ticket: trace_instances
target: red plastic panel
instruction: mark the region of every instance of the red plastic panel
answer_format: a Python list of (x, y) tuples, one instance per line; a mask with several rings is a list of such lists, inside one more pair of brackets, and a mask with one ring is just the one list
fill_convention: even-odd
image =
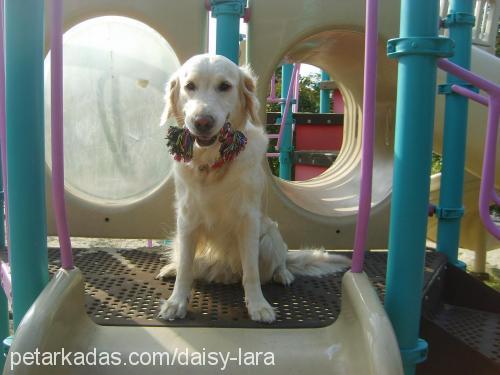
[(344, 113), (344, 103), (343, 98), (339, 90), (337, 88), (333, 93), (333, 112), (336, 113)]
[(319, 175), (324, 172), (327, 168), (323, 167), (306, 165), (302, 165), (296, 164), (294, 170), (295, 174), (294, 179), (296, 181), (302, 181), (310, 179)]
[(300, 151), (307, 150), (338, 151), (341, 149), (343, 134), (343, 126), (325, 125), (301, 125), (299, 124), (295, 126), (296, 132), (295, 136), (296, 142), (295, 149)]

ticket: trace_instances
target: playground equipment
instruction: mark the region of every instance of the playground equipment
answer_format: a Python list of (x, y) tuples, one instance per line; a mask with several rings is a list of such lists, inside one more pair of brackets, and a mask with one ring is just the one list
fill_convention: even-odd
[[(418, 340), (428, 197), (428, 180), (432, 135), (436, 58), (395, 50), (415, 71), (414, 76), (402, 73), (397, 81), (396, 64), (385, 58), (385, 38), (396, 35), (399, 5), (396, 1), (383, 2), (378, 12), (385, 17), (379, 29), (377, 99), (375, 106), (361, 105), (363, 94), (373, 98), (375, 71), (370, 72), (364, 90), (361, 78), (365, 23), (362, 4), (322, 1), (310, 2), (306, 10), (302, 1), (291, 0), (283, 10), (281, 1), (250, 2), (251, 16), (248, 41), (248, 59), (263, 82), (267, 82), (275, 66), (282, 60), (308, 62), (321, 67), (338, 83), (346, 102), (344, 143), (336, 164), (320, 177), (301, 183), (270, 180), (270, 214), (279, 220), (281, 230), (292, 248), (305, 244), (352, 248), (352, 239), (356, 237), (352, 271), (344, 274), (342, 284), (342, 308), (334, 324), (318, 324), (298, 330), (289, 325), (282, 328), (255, 329), (246, 322), (234, 329), (226, 322), (215, 331), (207, 326), (181, 327), (186, 324), (148, 322), (151, 326), (126, 327), (98, 325), (85, 312), (83, 274), (74, 266), (59, 222), (63, 265), (28, 311), (30, 305), (47, 279), (42, 175), (33, 177), (30, 163), (32, 156), (43, 165), (42, 122), (41, 99), (43, 45), (40, 39), (28, 45), (21, 27), (29, 21), (36, 35), (43, 35), (43, 4), (34, 0), (29, 12), (17, 1), (7, 0), (7, 50), (18, 44), (27, 47), (7, 55), (7, 109), (21, 118), (8, 117), (11, 123), (23, 123), (17, 135), (8, 134), (8, 185), (14, 196), (9, 197), (10, 248), (12, 268), (23, 272), (13, 272), (14, 324), (17, 329), (11, 352), (56, 351), (64, 347), (76, 351), (120, 351), (124, 357), (136, 350), (174, 352), (176, 348), (185, 347), (191, 350), (232, 351), (239, 342), (245, 351), (273, 352), (285, 367), (278, 370), (299, 374), (309, 370), (312, 362), (317, 373), (402, 373), (401, 358), (407, 375), (413, 373), (417, 363), (425, 358), (425, 344)], [(66, 189), (69, 225), (73, 235), (121, 237), (163, 237), (165, 229), (173, 226), (173, 212), (167, 211), (172, 185), (167, 174), (159, 185), (121, 199), (92, 197), (70, 189)], [(84, 18), (106, 14), (126, 15), (150, 25), (166, 37), (178, 59), (172, 66), (205, 49), (206, 42), (206, 12), (198, 1), (172, 2), (66, 1), (63, 15), (57, 3), (48, 19), (52, 22), (53, 49), (60, 42), (56, 33), (59, 15), (65, 30)], [(151, 274), (151, 264), (125, 252), (116, 251), (99, 257), (118, 260), (118, 265), (109, 267), (103, 260), (98, 279), (104, 279), (103, 274), (131, 270), (130, 279), (115, 276), (115, 284), (104, 287), (92, 296), (114, 301), (117, 279), (120, 286), (136, 284), (134, 298), (157, 300), (156, 289), (134, 279), (139, 274)], [(363, 269), (364, 249), (386, 246), (389, 200), (393, 190), (392, 222), (386, 295), (386, 309), (394, 326), (397, 342), (386, 314)], [(436, 37), (436, 22), (418, 23), (423, 19), (437, 20), (437, 4), (403, 1), (401, 37)], [(474, 136), (468, 143), (467, 167), (478, 176), (486, 120), (484, 110), (471, 106), (470, 114), (475, 120)], [(243, 3), (213, 0), (213, 14), (224, 19), (220, 24), (219, 37), (237, 34), (239, 21), (244, 12)], [(472, 55), (472, 70), (487, 78), (498, 79), (499, 60), (474, 49)], [(396, 82), (400, 85), (396, 142), (395, 185), (392, 189), (393, 146), (392, 142)], [(144, 66), (140, 76), (133, 78), (139, 87), (155, 87), (162, 78), (146, 73), (150, 67)], [(368, 1), (372, 17), (365, 37), (376, 40), (376, 1)], [(237, 59), (238, 44), (233, 43), (217, 44), (217, 52)], [(28, 91), (34, 81), (36, 86), (32, 95), (23, 99), (23, 107), (37, 109), (33, 111), (22, 111), (14, 93)], [(49, 231), (53, 232), (56, 224), (51, 209), (61, 203), (59, 194), (49, 200)], [(60, 156), (53, 156), (54, 187), (46, 191), (61, 191), (63, 179), (55, 174)], [(444, 272), (446, 257), (437, 253), (438, 264), (429, 278), (433, 280)], [(369, 135), (373, 128), (360, 125), (375, 112), (376, 133), (371, 144)], [(370, 147), (374, 148), (374, 189), (370, 192), (370, 175)], [(296, 20), (277, 27), (273, 16), (279, 8), (283, 20)], [(32, 281), (38, 288), (23, 296), (23, 285)], [(20, 67), (15, 65), (28, 50), (33, 58)], [(327, 305), (340, 298), (332, 286), (327, 301)], [(188, 32), (179, 32), (178, 19), (190, 25)], [(120, 373), (137, 373), (137, 367), (119, 367)], [(384, 276), (374, 275), (371, 280), (376, 285), (383, 284)], [(148, 373), (165, 373), (163, 367), (148, 367)], [(36, 367), (20, 366), (18, 371), (36, 373)], [(115, 373), (117, 368), (101, 367), (99, 373)], [(268, 89), (262, 84), (258, 95), (264, 100)], [(30, 196), (33, 207), (26, 208), (21, 200)], [(65, 367), (50, 368), (51, 373), (67, 373)], [(192, 373), (192, 367), (179, 367), (176, 372)], [(316, 311), (319, 298), (307, 300)], [(272, 373), (277, 369), (260, 367), (259, 372)], [(21, 265), (21, 258), (30, 258), (31, 266)], [(371, 201), (370, 235), (366, 236)], [(91, 262), (86, 275), (101, 263)], [(87, 373), (85, 367), (74, 368), (74, 373)], [(152, 142), (141, 135), (137, 144)], [(360, 195), (364, 203), (362, 212), (358, 208)], [(444, 48), (442, 54), (449, 56), (452, 50)], [(168, 294), (168, 285), (157, 286)], [(37, 132), (30, 132), (32, 124), (37, 124)], [(323, 285), (335, 285), (334, 281), (326, 280)], [(442, 131), (437, 127), (437, 145)], [(24, 76), (25, 71), (35, 71), (34, 75)], [(4, 372), (9, 374), (10, 357)], [(233, 365), (230, 369), (235, 374), (239, 366)], [(490, 177), (489, 190), (496, 185)], [(407, 92), (421, 92), (415, 98)], [(374, 45), (367, 56), (374, 56)], [(52, 105), (62, 100), (55, 96)], [(365, 182), (360, 184), (360, 169)], [(432, 282), (427, 280), (425, 293)], [(326, 287), (313, 282), (315, 288)], [(451, 252), (448, 260), (455, 263)], [(47, 177), (52, 171), (46, 166)]]
[[(273, 216), (279, 220), (285, 237), (292, 249), (307, 245), (346, 249), (352, 246), (358, 199), (356, 192), (359, 184), (361, 100), (361, 75), (362, 48), (363, 6), (356, 9), (339, 9), (336, 3), (313, 6), (302, 19), (295, 20), (294, 15), (302, 11), (302, 1), (287, 3), (287, 9), (281, 9), (281, 3), (272, 1), (265, 4), (256, 3), (251, 5), (253, 15), (249, 30), (248, 54), (250, 62), (260, 78), (260, 82), (269, 82), (274, 67), (286, 56), (291, 60), (314, 64), (332, 73), (346, 99), (346, 108), (343, 145), (334, 166), (317, 179), (301, 183), (273, 182), (270, 209)], [(66, 192), (70, 226), (74, 236), (125, 238), (163, 238), (167, 228), (174, 227), (174, 216), (168, 198), (174, 189), (168, 177), (168, 157), (160, 163), (163, 167), (154, 168), (156, 175), (142, 174), (140, 161), (144, 152), (140, 152), (130, 164), (139, 166), (124, 168), (123, 176), (117, 176), (118, 186), (134, 185), (135, 189), (126, 197), (88, 192), (78, 179)], [(397, 34), (399, 3), (395, 1), (381, 4), (381, 14), (390, 14), (382, 25), (379, 53), (380, 76), (375, 154), (375, 168), (373, 220), (369, 237), (369, 245), (373, 248), (385, 248), (388, 239), (389, 205), (392, 189), (392, 170), (396, 76), (396, 64), (383, 53), (383, 39)], [(189, 23), (196, 26), (178, 36), (175, 20), (179, 18), (175, 10), (165, 11), (172, 21), (164, 25), (153, 11), (119, 4), (89, 1), (84, 5), (70, 2), (65, 6), (64, 17), (66, 30), (82, 20), (104, 14), (117, 14), (132, 17), (151, 26), (166, 38), (180, 61), (184, 61), (187, 56), (201, 52), (206, 44), (206, 37), (199, 37), (205, 33), (206, 14), (200, 9), (189, 12)], [(473, 249), (498, 247), (498, 243), (487, 236), (475, 212), (478, 190), (464, 204), (468, 208), (463, 219), (469, 235), (461, 237), (461, 247)], [(484, 110), (472, 104), (468, 116), (478, 124), (468, 134), (467, 170), (479, 177), (486, 119)], [(495, 79), (497, 63), (494, 57), (473, 46), (472, 69), (488, 78)], [(149, 149), (147, 138), (160, 139), (160, 129), (155, 128), (151, 125), (129, 131), (140, 141), (129, 138), (129, 146), (121, 151), (135, 155), (133, 149)], [(68, 174), (81, 175), (77, 166), (96, 157), (95, 150), (112, 149), (104, 144), (91, 144), (74, 151), (74, 163), (68, 163)], [(440, 153), (442, 141), (442, 96), (438, 97), (437, 126), (434, 149)], [(277, 31), (268, 9), (278, 12), (284, 20), (293, 20), (288, 29)], [(49, 202), (48, 233), (55, 234), (54, 221), (50, 207), (50, 194), (47, 194)], [(104, 184), (85, 175), (88, 186), (116, 186), (112, 182)], [(265, 102), (267, 86), (263, 83), (259, 86), (261, 103)], [(109, 156), (111, 169), (118, 170), (115, 160)], [(305, 229), (303, 234), (293, 229), (296, 224)], [(143, 121), (130, 121), (139, 128)], [(153, 3), (146, 2), (144, 8), (153, 8)], [(187, 2), (185, 6), (190, 9), (195, 4)], [(159, 76), (156, 83), (149, 85), (161, 85)], [(92, 139), (104, 139), (103, 134)], [(164, 147), (159, 141), (154, 147)], [(156, 91), (157, 101), (162, 93)], [(430, 220), (430, 226), (434, 226), (435, 220)], [(51, 177), (48, 168), (46, 178)], [(141, 177), (135, 178), (133, 172)]]

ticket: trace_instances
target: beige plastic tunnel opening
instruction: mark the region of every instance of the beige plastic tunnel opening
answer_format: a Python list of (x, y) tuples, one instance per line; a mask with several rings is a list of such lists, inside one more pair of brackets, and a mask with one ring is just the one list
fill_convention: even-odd
[[(363, 79), (364, 34), (358, 31), (346, 30), (326, 30), (307, 37), (293, 44), (283, 57), (284, 61), (305, 63), (315, 65), (328, 72), (332, 80), (336, 82), (344, 98), (345, 107), (343, 144), (339, 156), (332, 166), (322, 174), (310, 180), (290, 182), (275, 178), (276, 183), (285, 196), (298, 206), (315, 214), (326, 216), (345, 216), (357, 214), (360, 182)], [(392, 178), (392, 165), (395, 93), (397, 64), (387, 60), (382, 42), (379, 47), (379, 61), (377, 89), (377, 108), (374, 172), (372, 205), (375, 206), (386, 200), (391, 194)], [(262, 77), (261, 82), (265, 82), (272, 74), (272, 69), (268, 69)]]

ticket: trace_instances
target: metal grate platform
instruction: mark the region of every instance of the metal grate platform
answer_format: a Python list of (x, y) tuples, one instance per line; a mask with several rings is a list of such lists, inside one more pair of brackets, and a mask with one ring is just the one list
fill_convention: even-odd
[[(340, 311), (341, 280), (342, 273), (319, 278), (307, 277), (298, 277), (290, 287), (271, 283), (263, 286), (264, 295), (277, 311), (277, 321), (270, 325), (251, 321), (247, 314), (243, 297), (243, 290), (240, 284), (225, 285), (221, 284), (196, 282), (192, 291), (187, 317), (181, 320), (167, 321), (155, 319), (159, 311), (160, 300), (168, 298), (173, 289), (174, 279), (157, 280), (153, 278), (166, 262), (163, 249), (157, 248), (150, 249), (118, 249), (112, 250), (90, 249), (74, 249), (76, 266), (82, 271), (85, 280), (86, 306), (87, 312), (94, 322), (101, 325), (121, 325), (215, 327), (236, 327), (303, 328), (322, 327), (332, 324), (337, 318)], [(385, 276), (387, 252), (373, 252), (366, 255), (366, 271), (381, 298), (385, 290)], [(425, 285), (429, 282), (433, 274), (445, 264), (445, 258), (439, 253), (427, 252), (426, 262)], [(49, 270), (52, 275), (60, 266), (58, 249), (49, 249)]]
[(444, 304), (440, 312), (434, 316), (433, 321), (439, 325), (452, 335), (465, 343), (474, 350), (481, 353), (498, 364), (500, 364), (500, 314), (498, 314), (452, 305)]

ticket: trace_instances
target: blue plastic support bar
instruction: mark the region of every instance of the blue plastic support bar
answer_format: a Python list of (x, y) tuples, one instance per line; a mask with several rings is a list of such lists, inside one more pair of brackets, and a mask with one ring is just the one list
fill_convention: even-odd
[[(329, 113), (330, 111), (330, 90), (326, 89), (321, 89), (320, 92), (320, 113)], [(326, 71), (322, 71), (321, 74), (321, 81), (327, 81), (331, 80), (329, 75)]]
[(47, 237), (45, 195), (44, 108), (44, 2), (37, 0), (5, 0), (6, 56), (6, 101), (7, 135), (8, 184), (9, 198), (10, 256), (11, 263), (14, 329), (18, 326), (21, 320), (48, 281)]
[(237, 64), (239, 63), (240, 18), (244, 15), (246, 0), (211, 0), (211, 4), (212, 16), (216, 18), (217, 22), (216, 31), (216, 54), (225, 56)]
[[(289, 110), (286, 117), (282, 131), (282, 137), (279, 149), (279, 177), (286, 180), (291, 180), (292, 174), (292, 154), (293, 150), (292, 139), (292, 126), (293, 120), (292, 111)], [(282, 73), (281, 98), (287, 98), (290, 86), (292, 82), (293, 64), (284, 64), (282, 67)], [(281, 113), (283, 117), (285, 111), (286, 103), (282, 101), (281, 106)]]
[[(440, 89), (446, 94), (446, 100), (442, 155), (442, 169), (439, 206), (452, 210), (461, 210), (463, 206), (463, 194), (468, 112), (468, 99), (451, 91), (450, 93), (445, 87)], [(472, 27), (474, 23), (473, 8), (473, 2), (469, 0), (451, 0), (450, 12), (445, 23), (449, 30), (449, 37), (455, 41), (455, 54), (451, 57), (450, 61), (466, 69), (470, 69), (472, 34)], [(437, 250), (446, 254), (450, 263), (461, 268), (465, 266), (463, 262), (458, 261), (458, 252), (460, 235), (461, 215), (456, 215), (452, 218), (448, 217), (439, 217), (437, 236)], [(447, 74), (447, 85), (454, 85), (471, 86), (451, 74)]]
[(425, 359), (426, 347), (419, 339), (419, 329), (426, 243), (434, 119), (436, 87), (436, 63), (438, 57), (452, 55), (452, 44), (449, 39), (437, 37), (438, 27), (438, 1), (424, 1), (402, 0), (401, 11), (400, 38), (388, 41), (388, 56), (399, 58), (394, 159), (393, 191), (391, 209), (388, 262), (385, 307), (394, 328), (402, 355), (404, 370), (406, 375), (414, 375), (416, 363)]

